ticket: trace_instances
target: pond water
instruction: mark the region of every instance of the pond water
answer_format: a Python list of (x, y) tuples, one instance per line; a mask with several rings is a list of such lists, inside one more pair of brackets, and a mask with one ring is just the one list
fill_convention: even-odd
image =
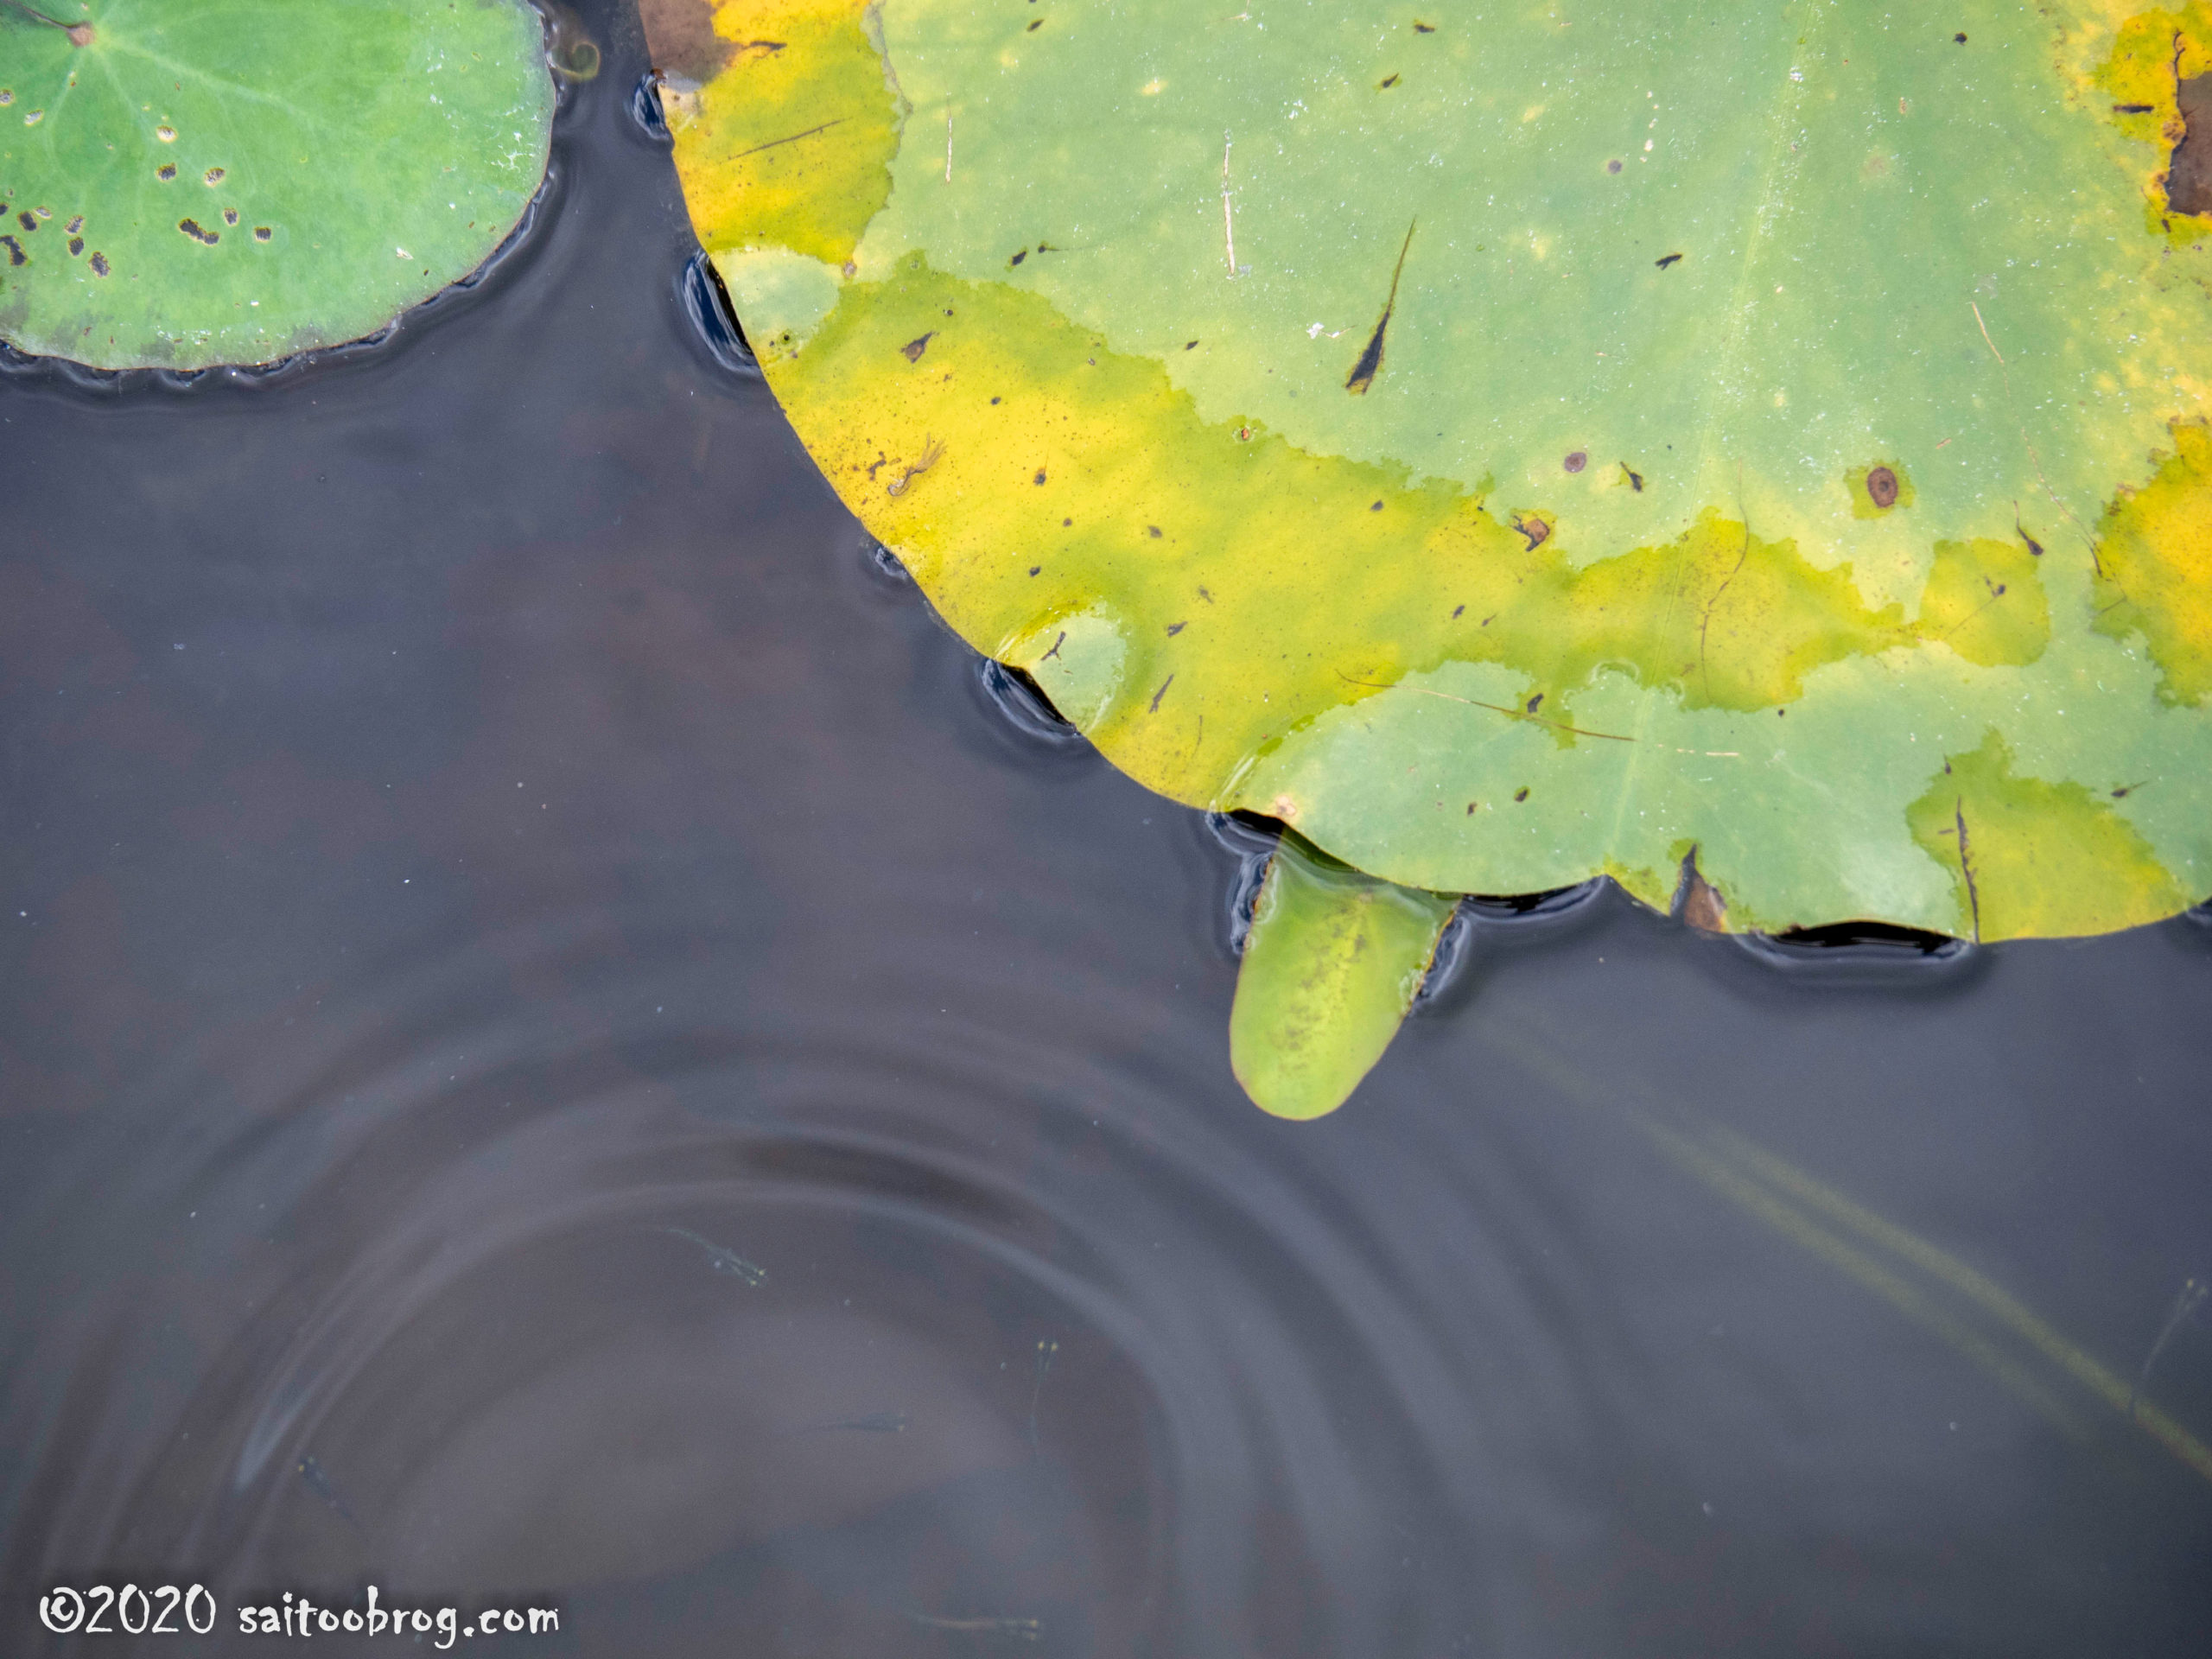
[[(1339, 1115), (1299, 1126), (1255, 1111), (1227, 1070), (1235, 901), (1252, 837), (1160, 800), (1024, 717), (834, 499), (756, 379), (702, 339), (682, 299), (693, 246), (667, 156), (630, 114), (642, 48), (626, 13), (586, 8), (607, 71), (569, 97), (538, 222), (483, 282), (412, 315), (386, 343), (258, 381), (90, 383), (20, 362), (0, 379), (0, 1650), (231, 1652), (242, 1604), (553, 1606), (559, 1633), (505, 1639), (531, 1654), (940, 1656), (2200, 1655), (2212, 1639), (2212, 1310), (2190, 1316), (2183, 1287), (2212, 1275), (2212, 930), (2190, 918), (2121, 937), (1919, 960), (1903, 948), (1764, 953), (1688, 931), (1604, 888), (1524, 914), (1473, 912), (1457, 970)], [(223, 1613), (207, 1638), (41, 1636), (47, 1589), (204, 1583)]]

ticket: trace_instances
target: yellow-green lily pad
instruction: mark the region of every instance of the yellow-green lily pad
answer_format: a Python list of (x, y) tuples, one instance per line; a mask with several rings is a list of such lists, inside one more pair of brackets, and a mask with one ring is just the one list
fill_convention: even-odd
[(0, 336), (21, 350), (112, 369), (261, 363), (366, 335), (480, 264), (515, 226), (544, 176), (554, 98), (540, 14), (521, 0), (353, 0), (341, 4), (238, 0), (219, 6), (170, 0), (0, 0)]
[(1965, 0), (1945, 14), (1862, 0), (1746, 10), (1707, 0), (1619, 0), (1579, 11), (1205, 10), (1150, 0), (646, 0), (686, 200), (778, 397), (827, 478), (971, 644), (1029, 674), (1117, 766), (1178, 801), (1269, 815), (1370, 876), (1423, 892), (1555, 889), (1602, 873), (1663, 906), (1692, 851), (1722, 925), (1771, 931), (1862, 918), (1986, 940), (2096, 932), (2161, 918), (2212, 887), (2212, 9)]

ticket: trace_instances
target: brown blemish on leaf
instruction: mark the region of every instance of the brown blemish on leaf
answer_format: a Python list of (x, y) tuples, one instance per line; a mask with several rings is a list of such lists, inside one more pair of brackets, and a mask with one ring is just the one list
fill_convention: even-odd
[(721, 37), (714, 28), (715, 8), (706, 0), (639, 0), (639, 13), (652, 62), (656, 71), (697, 85), (711, 80), (737, 55), (738, 43)]
[(1698, 848), (1693, 844), (1683, 858), (1673, 913), (1688, 926), (1710, 933), (1726, 933), (1730, 931), (1726, 920), (1727, 904), (1722, 893), (1704, 877), (1697, 864)]
[(1562, 463), (1565, 471), (1571, 474), (1580, 474), (1587, 464), (1588, 457), (1586, 451), (1578, 450), (1570, 453), (1564, 457)]
[(899, 349), (910, 362), (918, 361), (925, 353), (930, 340), (935, 337), (935, 331), (930, 331), (907, 342)]
[(2164, 183), (2168, 206), (2176, 213), (2195, 215), (2212, 213), (2212, 73), (2176, 80), (2176, 103), (2182, 131), (2171, 151)]
[(1856, 519), (1873, 519), (1899, 508), (1910, 508), (1916, 495), (1907, 472), (1895, 458), (1884, 458), (1847, 470), (1844, 475), (1844, 484), (1849, 494), (1852, 514)]
[(1684, 256), (1679, 252), (1673, 252), (1659, 257), (1655, 263), (1658, 269), (1664, 270), (1681, 261)]

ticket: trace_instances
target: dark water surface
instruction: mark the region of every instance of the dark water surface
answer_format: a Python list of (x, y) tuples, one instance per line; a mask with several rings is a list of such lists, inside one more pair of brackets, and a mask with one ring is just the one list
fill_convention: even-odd
[[(43, 370), (0, 376), (0, 1654), (124, 1650), (126, 1639), (42, 1637), (35, 1600), (51, 1585), (206, 1583), (224, 1611), (280, 1597), (557, 1605), (562, 1630), (499, 1651), (634, 1656), (2204, 1655), (2212, 1643), (2212, 1309), (2174, 1325), (2130, 1418), (2126, 1397), (2188, 1278), (2212, 1276), (2212, 931), (2195, 922), (1916, 968), (1852, 954), (1782, 965), (1644, 912), (1608, 889), (1551, 916), (1476, 918), (1462, 970), (1339, 1116), (1305, 1127), (1262, 1117), (1227, 1071), (1236, 847), (1096, 759), (1020, 729), (821, 482), (760, 384), (715, 364), (677, 302), (691, 242), (666, 156), (632, 124), (635, 29), (599, 9), (608, 71), (570, 100), (543, 222), (479, 288), (417, 314), (384, 346), (255, 385), (83, 387)], [(235, 1636), (146, 1638), (148, 1651), (277, 1651)]]

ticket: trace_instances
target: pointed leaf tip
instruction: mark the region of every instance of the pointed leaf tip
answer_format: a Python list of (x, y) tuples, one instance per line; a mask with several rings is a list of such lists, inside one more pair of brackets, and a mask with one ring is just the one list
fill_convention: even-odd
[(1248, 937), (1231, 1019), (1231, 1062), (1239, 1082), (1259, 1107), (1279, 1117), (1304, 1120), (1325, 1116), (1342, 1104), (1388, 1047), (1421, 983), (1457, 899), (1413, 890), (1322, 861), (1287, 837), (1271, 861)]

